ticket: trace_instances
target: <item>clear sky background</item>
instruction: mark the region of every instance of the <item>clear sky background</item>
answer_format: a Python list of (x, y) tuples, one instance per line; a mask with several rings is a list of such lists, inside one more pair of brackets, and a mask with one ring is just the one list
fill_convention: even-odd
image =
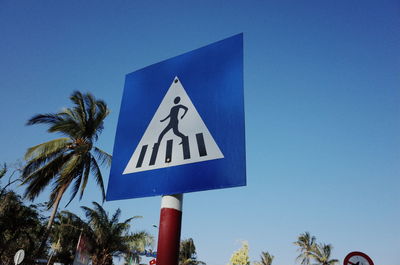
[[(16, 1), (0, 0), (0, 34), (1, 144), (0, 161), (13, 163), (22, 158), (27, 147), (58, 137), (47, 133), (44, 126), (24, 126), (33, 114), (55, 112), (71, 104), (68, 98), (74, 90), (88, 91), (107, 102), (112, 111), (105, 123), (105, 129), (97, 145), (111, 153), (114, 139), (125, 74), (238, 33), (243, 32), (245, 44), (245, 95), (248, 185), (245, 187), (185, 194), (182, 237), (195, 239), (199, 259), (210, 265), (225, 265), (242, 240), (249, 241), (251, 261), (259, 260), (260, 251), (268, 251), (275, 256), (273, 265), (295, 265), (296, 249), (293, 243), (301, 232), (309, 231), (321, 242), (334, 244), (333, 257), (342, 261), (349, 251), (364, 251), (379, 265), (400, 265), (400, 101), (400, 4), (398, 0), (354, 1), (350, 0), (270, 1), (191, 1), (156, 1), (152, 0), (82, 1)], [(151, 226), (159, 222), (160, 196), (140, 199), (106, 202), (103, 207), (112, 212), (120, 206), (124, 218), (143, 214), (143, 218), (134, 222), (134, 229), (144, 229), (156, 236), (157, 230)], [(79, 206), (100, 200), (100, 193), (92, 181), (82, 201), (76, 200), (66, 209), (80, 213)], [(36, 202), (43, 202), (49, 197), (46, 191)], [(104, 176), (108, 180), (108, 171), (104, 170)], [(134, 115), (141, 115), (139, 108)]]

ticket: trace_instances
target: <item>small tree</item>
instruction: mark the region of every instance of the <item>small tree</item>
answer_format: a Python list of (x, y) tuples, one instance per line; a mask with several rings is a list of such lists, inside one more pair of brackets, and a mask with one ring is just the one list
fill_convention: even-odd
[(153, 246), (154, 238), (146, 232), (144, 231), (140, 231), (142, 232), (131, 233), (130, 235), (131, 239), (129, 243), (129, 249), (130, 249), (129, 253), (126, 253), (124, 259), (125, 257), (125, 263), (123, 264), (140, 264), (141, 258), (142, 257), (138, 254), (145, 251), (147, 247), (151, 247)]
[[(39, 246), (42, 232), (44, 229), (44, 219), (41, 215), (37, 205), (31, 205), (27, 206), (22, 202), (21, 197), (12, 191), (4, 191), (4, 189), (0, 197), (0, 264), (13, 264), (13, 257), (17, 250), (21, 248), (25, 250), (25, 260), (26, 264), (33, 263), (34, 258), (34, 253)], [(42, 255), (44, 255), (47, 249), (43, 249)]]
[(299, 235), (297, 241), (294, 242), (295, 245), (298, 246), (298, 250), (300, 253), (296, 259), (296, 260), (301, 262), (302, 265), (309, 265), (311, 256), (310, 254), (313, 249), (315, 248), (316, 240), (315, 236), (311, 236), (309, 232), (306, 232)]
[[(25, 260), (29, 263), (33, 261), (34, 257), (33, 251), (38, 247), (41, 234), (44, 228), (43, 222), (45, 221), (40, 211), (39, 205), (33, 204), (28, 206), (24, 204), (20, 196), (7, 188), (18, 181), (22, 181), (18, 178), (14, 178), (14, 174), (20, 170), (16, 169), (10, 173), (6, 164), (4, 164), (0, 170), (0, 253), (0, 264), (12, 264), (14, 255), (18, 249), (24, 248), (25, 252)], [(2, 180), (7, 177), (6, 185)], [(42, 255), (47, 251), (44, 248)]]
[(130, 222), (139, 216), (132, 217), (122, 222), (118, 221), (122, 212), (119, 208), (111, 217), (100, 204), (93, 202), (94, 207), (92, 208), (82, 206), (87, 220), (81, 220), (79, 217), (72, 213), (68, 212), (70, 218), (79, 219), (83, 227), (82, 231), (91, 246), (91, 257), (93, 265), (113, 265), (113, 257), (120, 257), (129, 255), (132, 250), (132, 245), (140, 245), (140, 242), (151, 242), (151, 237), (147, 232), (130, 233)]
[(233, 253), (230, 260), (229, 265), (250, 265), (250, 262), (248, 254), (249, 248), (248, 243), (244, 241), (243, 243), (242, 241), (242, 247), (238, 250)]
[(53, 246), (57, 246), (53, 259), (55, 261), (63, 264), (68, 265), (73, 263), (77, 245), (80, 235), (85, 224), (81, 219), (67, 211), (63, 211), (56, 215), (56, 218), (54, 222), (54, 227), (53, 231), (50, 235), (50, 241)]
[(331, 259), (331, 255), (332, 245), (328, 244), (320, 243), (322, 244), (317, 244), (313, 250), (310, 254), (310, 255), (314, 260), (316, 263), (314, 264), (323, 265), (333, 265), (339, 262), (337, 259)]
[(274, 258), (275, 257), (268, 252), (262, 252), (261, 255), (261, 261), (259, 262), (255, 262), (255, 265), (272, 265), (272, 262)]
[(192, 238), (187, 239), (183, 240), (180, 242), (179, 261), (179, 265), (194, 265), (205, 264), (204, 262), (200, 261), (197, 260), (197, 256), (196, 249), (194, 242)]

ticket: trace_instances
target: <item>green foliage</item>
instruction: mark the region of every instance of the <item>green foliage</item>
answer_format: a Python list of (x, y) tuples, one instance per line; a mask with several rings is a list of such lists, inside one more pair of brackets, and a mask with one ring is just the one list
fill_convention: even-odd
[(305, 233), (299, 235), (298, 239), (294, 244), (298, 246), (298, 250), (300, 253), (297, 258), (296, 260), (300, 261), (302, 265), (306, 265), (310, 264), (310, 255), (311, 251), (315, 248), (316, 240), (315, 236), (311, 236), (309, 232), (305, 232)]
[(141, 252), (145, 252), (146, 248), (151, 247), (153, 246), (154, 238), (146, 232), (144, 231), (139, 231), (141, 232), (131, 233), (130, 234), (131, 239), (129, 243), (129, 249), (130, 249), (129, 253), (125, 253), (124, 256), (125, 260), (125, 264), (130, 264), (135, 261), (135, 264), (139, 264), (141, 260), (141, 256), (137, 253)]
[[(112, 265), (113, 257), (129, 257), (133, 250), (143, 248), (152, 244), (153, 240), (151, 236), (146, 232), (130, 233), (130, 222), (140, 216), (133, 217), (121, 222), (119, 220), (121, 212), (120, 208), (110, 217), (100, 204), (93, 202), (93, 208), (82, 206), (87, 220), (83, 220), (71, 212), (62, 212), (59, 218), (60, 222), (59, 227), (61, 232), (59, 235), (67, 232), (68, 226), (78, 232), (80, 228), (91, 246), (91, 257), (93, 265)], [(68, 244), (68, 242), (60, 241), (61, 249), (68, 253), (74, 253), (73, 245)], [(57, 235), (53, 238), (53, 242), (57, 242)]]
[(100, 149), (93, 146), (94, 143), (103, 129), (103, 121), (109, 113), (107, 106), (102, 100), (97, 100), (90, 94), (83, 94), (79, 92), (74, 92), (70, 98), (75, 106), (72, 108), (67, 108), (58, 113), (52, 114), (37, 114), (28, 121), (27, 125), (40, 124), (45, 124), (49, 126), (48, 132), (53, 133), (59, 133), (67, 137), (55, 139), (32, 147), (28, 149), (25, 155), (27, 163), (23, 171), (24, 184), (27, 185), (25, 196), (33, 201), (53, 180), (55, 182), (50, 196), (49, 207), (53, 206), (58, 198), (59, 193), (63, 193), (70, 184), (73, 184), (70, 202), (80, 190), (80, 198), (82, 198), (90, 174), (92, 174), (100, 187), (104, 200), (105, 195), (104, 186), (99, 164), (110, 164), (111, 156)]
[(300, 253), (297, 258), (301, 263), (302, 265), (306, 265), (310, 264), (310, 261), (313, 260), (315, 265), (333, 265), (339, 262), (337, 259), (331, 259), (330, 257), (333, 246), (329, 244), (317, 243), (315, 236), (311, 236), (309, 232), (304, 233), (299, 235), (298, 240), (294, 244), (298, 246), (298, 250)]
[(229, 265), (250, 265), (249, 257), (248, 254), (249, 250), (249, 246), (247, 242), (242, 242), (242, 247), (238, 250), (233, 253), (230, 260)]
[(274, 258), (275, 257), (268, 252), (262, 252), (261, 255), (261, 261), (259, 262), (255, 262), (255, 265), (272, 265), (272, 262)]
[(315, 264), (322, 265), (333, 265), (340, 262), (339, 261), (339, 260), (330, 258), (331, 255), (332, 245), (328, 244), (320, 243), (322, 244), (316, 244), (314, 249), (310, 253), (311, 258), (315, 261)]
[(192, 238), (191, 238), (180, 241), (180, 245), (179, 260), (179, 265), (194, 265), (205, 264), (204, 262), (200, 261), (197, 260), (197, 256), (196, 249), (194, 242)]
[(79, 92), (74, 92), (70, 98), (74, 106), (71, 108), (66, 108), (60, 112), (48, 114), (39, 114), (32, 117), (27, 123), (28, 125), (41, 124), (49, 125), (48, 132), (53, 133), (59, 133), (65, 137), (39, 144), (28, 149), (25, 155), (26, 164), (22, 172), (23, 184), (26, 184), (25, 197), (33, 201), (48, 185), (52, 184), (52, 188), (47, 206), (54, 208), (48, 222), (47, 228), (43, 236), (42, 243), (39, 248), (39, 252), (46, 243), (47, 238), (56, 214), (59, 203), (65, 192), (72, 185), (71, 196), (67, 205), (72, 201), (78, 193), (81, 200), (90, 175), (92, 175), (101, 190), (104, 202), (105, 196), (104, 184), (99, 165), (104, 164), (110, 165), (111, 157), (112, 156), (98, 148), (93, 146), (99, 135), (103, 129), (103, 121), (109, 113), (109, 109), (104, 101), (95, 99), (93, 95)]
[[(21, 249), (25, 249), (25, 264), (33, 263), (34, 257), (34, 253), (38, 246), (44, 227), (43, 222), (45, 221), (38, 208), (38, 205), (32, 205), (28, 206), (24, 205), (19, 195), (18, 195), (11, 191), (5, 191), (0, 197), (0, 264), (13, 264), (13, 257), (17, 250)], [(45, 252), (42, 253), (44, 256)]]
[(53, 257), (53, 261), (57, 262), (62, 263), (66, 265), (72, 264), (74, 259), (76, 249), (80, 234), (82, 230), (85, 225), (81, 219), (75, 215), (69, 212), (64, 211), (58, 214), (54, 222), (54, 227), (52, 232), (50, 235), (50, 240), (55, 251), (55, 253)]

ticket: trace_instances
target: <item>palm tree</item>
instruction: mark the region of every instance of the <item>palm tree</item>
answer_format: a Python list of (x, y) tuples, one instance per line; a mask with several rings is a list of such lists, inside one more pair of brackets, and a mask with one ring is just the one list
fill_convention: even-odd
[(315, 265), (333, 265), (339, 262), (337, 259), (330, 259), (331, 251), (333, 247), (329, 244), (316, 244), (312, 252), (310, 252), (310, 257), (314, 259), (316, 261)]
[(92, 260), (92, 265), (111, 265), (113, 256), (122, 256), (129, 257), (137, 251), (143, 251), (145, 247), (150, 246), (153, 242), (153, 238), (148, 233), (143, 231), (135, 233), (129, 232), (130, 227), (129, 223), (134, 219), (140, 216), (136, 216), (128, 219), (121, 223), (119, 221), (121, 210), (119, 209), (110, 217), (100, 204), (93, 202), (94, 208), (85, 207), (81, 207), (84, 211), (87, 220), (82, 220), (79, 216), (67, 211), (63, 211), (56, 216), (54, 232), (51, 237), (53, 244), (57, 242), (60, 246), (58, 252), (54, 257), (54, 260), (66, 264), (72, 264), (75, 255), (76, 247), (81, 233), (85, 239), (85, 243), (89, 246), (88, 250)]
[(94, 96), (90, 94), (85, 94), (75, 91), (70, 98), (74, 105), (72, 108), (65, 108), (60, 112), (53, 114), (41, 114), (33, 116), (27, 123), (28, 125), (41, 124), (49, 125), (48, 132), (53, 133), (59, 133), (65, 137), (49, 141), (35, 146), (28, 149), (25, 155), (27, 162), (22, 172), (23, 184), (27, 185), (25, 193), (26, 198), (33, 200), (52, 182), (53, 186), (48, 204), (49, 209), (53, 207), (51, 215), (48, 222), (41, 248), (43, 248), (46, 241), (61, 199), (70, 185), (73, 184), (71, 197), (67, 205), (68, 205), (80, 190), (80, 200), (85, 190), (90, 173), (93, 175), (102, 192), (103, 201), (105, 197), (103, 180), (99, 164), (111, 164), (111, 155), (96, 147), (94, 147), (94, 143), (103, 129), (103, 121), (109, 113), (106, 103), (101, 100), (96, 100)]
[(200, 261), (197, 260), (197, 256), (196, 249), (194, 242), (192, 238), (187, 239), (183, 240), (180, 242), (179, 259), (179, 265), (194, 265), (205, 264), (204, 262)]
[(274, 258), (275, 257), (268, 252), (262, 252), (261, 255), (261, 261), (259, 262), (254, 263), (257, 265), (271, 265)]
[(73, 214), (67, 211), (63, 211), (58, 213), (55, 219), (52, 232), (50, 235), (50, 241), (53, 246), (59, 246), (56, 250), (54, 254), (54, 261), (67, 265), (73, 263), (77, 245), (80, 235), (83, 229), (87, 225), (80, 218)]
[(146, 232), (142, 231), (141, 232), (133, 233), (130, 234), (131, 238), (129, 245), (130, 250), (129, 254), (125, 254), (125, 264), (130, 264), (134, 261), (134, 264), (139, 264), (141, 260), (139, 253), (145, 251), (147, 247), (152, 247), (154, 240), (155, 239)]
[(93, 209), (86, 207), (81, 207), (84, 211), (87, 219), (86, 226), (83, 231), (87, 237), (92, 247), (91, 255), (93, 265), (112, 265), (112, 259), (114, 256), (129, 255), (132, 245), (140, 245), (140, 242), (151, 242), (151, 237), (147, 232), (142, 232), (133, 234), (129, 232), (130, 227), (129, 223), (134, 219), (140, 216), (136, 216), (119, 223), (119, 219), (121, 212), (119, 208), (110, 218), (107, 213), (101, 205), (93, 201), (94, 208)]
[(306, 265), (310, 264), (310, 253), (314, 250), (315, 246), (316, 239), (315, 236), (311, 236), (309, 232), (305, 232), (305, 233), (299, 235), (298, 239), (294, 244), (298, 246), (298, 252), (299, 250), (301, 252), (298, 257), (297, 256), (296, 260), (300, 260), (302, 265)]

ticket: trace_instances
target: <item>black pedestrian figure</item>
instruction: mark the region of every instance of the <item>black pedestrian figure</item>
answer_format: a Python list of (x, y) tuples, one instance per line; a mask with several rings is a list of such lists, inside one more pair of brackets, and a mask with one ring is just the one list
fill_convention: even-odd
[[(188, 110), (189, 109), (185, 106), (181, 104), (177, 105), (176, 105), (171, 108), (170, 113), (167, 117), (159, 121), (163, 122), (169, 118), (170, 119), (168, 124), (164, 130), (160, 133), (157, 144), (158, 143), (159, 145), (163, 137), (168, 131), (172, 129), (174, 134), (181, 138), (182, 140), (180, 144), (182, 144), (183, 141), (186, 136), (180, 132), (179, 133), (178, 127), (179, 119), (178, 120), (179, 110), (182, 108), (184, 111), (183, 115), (179, 118), (182, 119), (185, 116)], [(174, 99), (174, 103), (177, 104), (181, 101), (179, 96)]]

